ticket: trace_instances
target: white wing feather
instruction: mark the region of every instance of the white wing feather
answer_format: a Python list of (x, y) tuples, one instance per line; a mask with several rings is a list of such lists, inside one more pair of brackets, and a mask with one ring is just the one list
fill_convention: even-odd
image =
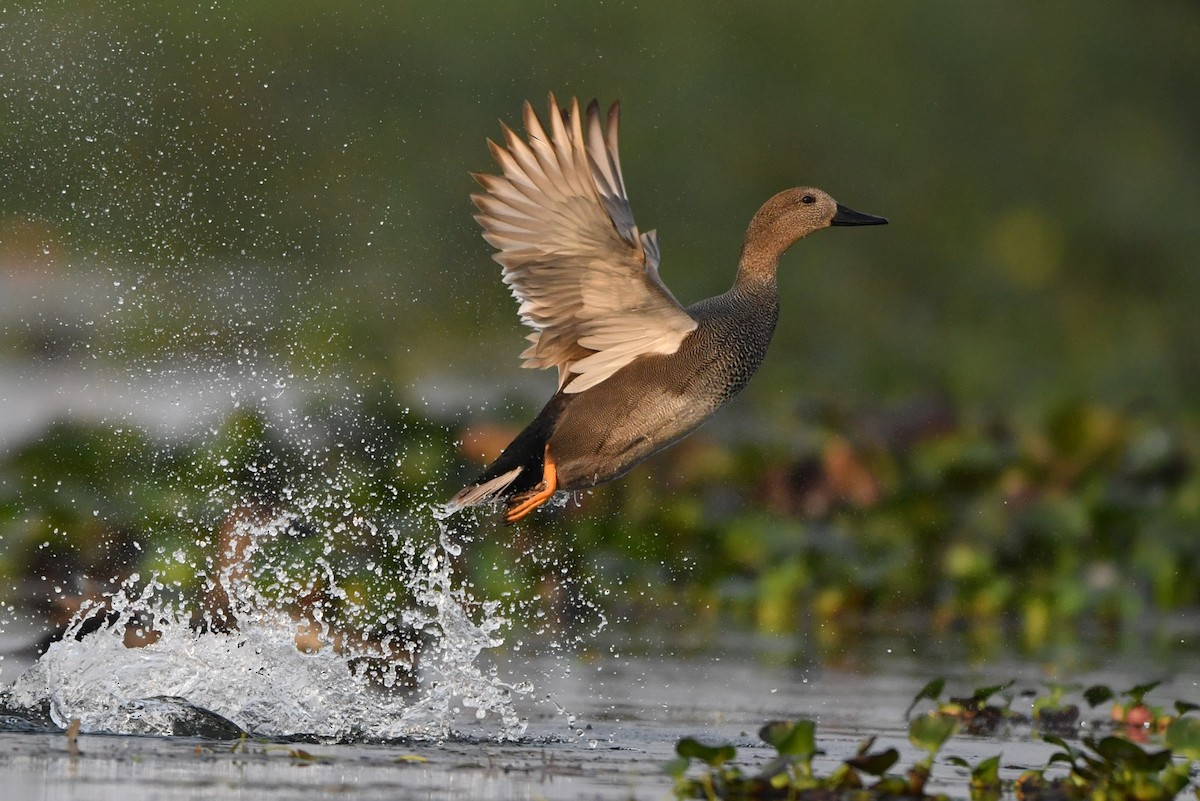
[(486, 192), (473, 196), (484, 238), (499, 251), (493, 257), (503, 266), (503, 279), (518, 302), (522, 321), (535, 330), (522, 357), (525, 368), (558, 368), (560, 390), (572, 394), (595, 386), (644, 353), (672, 354), (697, 323), (673, 297), (658, 277), (659, 250), (655, 232), (640, 234), (633, 220), (618, 158), (619, 105), (614, 104), (608, 115), (607, 131), (602, 130), (597, 102), (588, 105), (586, 139), (577, 99), (562, 113), (550, 95), (549, 135), (528, 103), (523, 107), (527, 141), (504, 126), (504, 146), (488, 141), (503, 175), (475, 175)]

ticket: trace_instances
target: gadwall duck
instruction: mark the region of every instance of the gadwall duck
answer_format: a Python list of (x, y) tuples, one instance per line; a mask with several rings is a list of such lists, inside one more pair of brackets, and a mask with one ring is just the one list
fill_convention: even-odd
[(562, 111), (551, 93), (548, 132), (528, 102), (524, 106), (525, 140), (503, 125), (504, 145), (488, 142), (503, 175), (474, 175), (484, 191), (472, 196), (485, 240), (496, 248), (504, 281), (520, 304), (519, 316), (533, 331), (522, 357), (524, 368), (558, 368), (558, 389), (538, 415), (479, 477), (450, 500), (446, 511), (503, 500), (506, 523), (516, 522), (559, 492), (583, 489), (617, 478), (646, 458), (694, 431), (745, 386), (764, 358), (778, 318), (777, 260), (796, 240), (825, 227), (886, 224), (885, 218), (852, 211), (817, 188), (790, 188), (770, 198), (753, 217), (744, 238), (736, 278), (730, 291), (683, 308), (658, 276), (659, 248), (655, 231), (640, 233), (633, 218), (618, 158), (619, 102), (609, 109), (605, 131), (597, 101), (589, 103), (584, 119), (576, 99)]

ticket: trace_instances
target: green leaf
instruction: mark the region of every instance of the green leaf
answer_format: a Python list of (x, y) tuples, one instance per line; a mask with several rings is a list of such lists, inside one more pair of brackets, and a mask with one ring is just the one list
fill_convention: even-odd
[(1187, 786), (1190, 776), (1190, 762), (1177, 763), (1173, 762), (1170, 766), (1162, 771), (1159, 775), (1159, 780), (1166, 793), (1161, 797), (1168, 798), (1173, 798)]
[(869, 775), (881, 777), (899, 760), (899, 752), (894, 748), (890, 748), (884, 751), (871, 754), (863, 754), (844, 760), (846, 764)]
[(999, 769), (1001, 756), (998, 754), (981, 761), (972, 771), (972, 780), (978, 783), (991, 785), (999, 782)]
[(758, 733), (761, 740), (779, 750), (779, 744), (784, 741), (793, 728), (794, 724), (788, 721), (770, 721), (762, 726)]
[(875, 736), (871, 736), (859, 742), (856, 751), (856, 756), (863, 756), (867, 755), (877, 739)]
[(1050, 682), (1045, 682), (1050, 694), (1047, 697), (1039, 698), (1035, 701), (1035, 708), (1044, 707), (1054, 708), (1060, 706), (1064, 696), (1068, 693), (1081, 689), (1080, 685), (1076, 683), (1070, 683)]
[(788, 769), (794, 764), (794, 760), (790, 757), (779, 755), (767, 762), (760, 770), (758, 775), (761, 780), (772, 781), (777, 777), (781, 777), (788, 778), (787, 773)]
[(736, 748), (730, 744), (724, 744), (717, 746), (708, 746), (691, 737), (686, 737), (677, 742), (676, 753), (686, 759), (696, 759), (712, 767), (717, 767), (736, 756)]
[(1084, 697), (1090, 707), (1093, 708), (1112, 699), (1116, 696), (1110, 687), (1103, 685), (1094, 685), (1084, 690)]
[(1200, 759), (1200, 718), (1190, 717), (1192, 718), (1178, 718), (1171, 723), (1165, 734), (1165, 743), (1172, 751), (1189, 759)]
[(910, 705), (905, 712), (905, 717), (907, 717), (921, 700), (926, 699), (934, 701), (936, 703), (940, 697), (945, 685), (945, 679), (942, 677), (938, 677), (927, 683), (914, 697)]
[(1089, 746), (1107, 761), (1114, 764), (1123, 764), (1136, 771), (1143, 772), (1157, 772), (1171, 762), (1171, 752), (1167, 750), (1151, 753), (1129, 740), (1120, 737), (1108, 736), (1097, 742), (1089, 742)]
[(914, 795), (908, 781), (898, 776), (889, 776), (883, 778), (870, 788), (870, 797), (879, 798), (895, 797), (899, 798), (910, 797)]
[(1043, 741), (1059, 747), (1065, 752), (1069, 760), (1073, 761), (1078, 758), (1079, 752), (1062, 738), (1056, 735), (1050, 734), (1042, 734)]
[(690, 758), (682, 756), (677, 756), (662, 766), (665, 773), (677, 779), (683, 776), (691, 762)]
[(955, 730), (958, 722), (952, 717), (935, 713), (931, 713), (914, 719), (910, 722), (909, 733), (910, 741), (915, 745), (934, 754), (938, 751)]
[(783, 721), (770, 722), (760, 729), (759, 735), (762, 740), (775, 748), (780, 754), (807, 760), (817, 753), (815, 742), (815, 723), (810, 720), (801, 720), (794, 723)]
[(1161, 684), (1161, 680), (1156, 681), (1134, 686), (1121, 694), (1129, 697), (1134, 705), (1141, 703), (1144, 696), (1152, 690)]
[(1005, 683), (991, 686), (981, 687), (974, 690), (971, 700), (976, 704), (982, 704), (990, 697), (1010, 687), (1015, 683), (1015, 678)]
[(1055, 706), (1049, 705), (1040, 707), (1035, 703), (1033, 717), (1038, 723), (1051, 728), (1061, 729), (1074, 724), (1078, 719), (1080, 713), (1077, 705)]
[(1174, 704), (1174, 706), (1179, 716), (1183, 716), (1188, 712), (1200, 709), (1200, 705), (1189, 702), (1177, 700)]

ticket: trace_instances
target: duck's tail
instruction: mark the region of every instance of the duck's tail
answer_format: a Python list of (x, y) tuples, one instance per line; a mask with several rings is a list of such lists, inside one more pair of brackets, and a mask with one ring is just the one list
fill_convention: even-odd
[(444, 507), (448, 515), (464, 508), (506, 500), (510, 505), (543, 482), (546, 464), (546, 447), (562, 409), (570, 397), (557, 392), (532, 422), (514, 438), (499, 457), (475, 480), (456, 494)]

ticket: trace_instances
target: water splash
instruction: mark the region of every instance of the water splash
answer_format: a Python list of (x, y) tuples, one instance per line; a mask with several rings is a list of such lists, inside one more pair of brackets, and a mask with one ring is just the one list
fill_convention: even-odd
[[(313, 587), (283, 575), (273, 587), (262, 579), (279, 565), (254, 560), (267, 544), (286, 534), (295, 521), (283, 517), (259, 524), (245, 519), (235, 525), (225, 564), (208, 589), (223, 591), (220, 613), (178, 599), (162, 581), (132, 576), (99, 605), (82, 608), (64, 635), (7, 691), (6, 707), (48, 707), (51, 721), (62, 728), (79, 719), (82, 732), (178, 734), (184, 710), (216, 715), (249, 734), (270, 736), (311, 736), (329, 740), (385, 740), (399, 738), (444, 738), (459, 729), (464, 709), (474, 711), (469, 727), (494, 721), (492, 737), (516, 739), (527, 727), (513, 703), (533, 688), (506, 682), (495, 669), (481, 667), (481, 654), (502, 644), (501, 633), (509, 623), (497, 602), (477, 602), (452, 569), (458, 548), (446, 522), (428, 517), (438, 526), (437, 542), (423, 546), (395, 535), (406, 569), (403, 630), (375, 640), (361, 632), (338, 631), (323, 619), (319, 606), (300, 616), (297, 604)], [(326, 592), (349, 598), (328, 569), (322, 577)]]

